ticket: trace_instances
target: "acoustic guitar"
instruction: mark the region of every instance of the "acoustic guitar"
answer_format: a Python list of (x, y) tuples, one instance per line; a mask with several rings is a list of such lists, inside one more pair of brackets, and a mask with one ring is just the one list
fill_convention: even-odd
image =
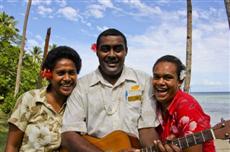
[[(96, 146), (106, 152), (118, 152), (125, 149), (132, 148), (140, 149), (141, 152), (158, 152), (158, 150), (153, 146), (142, 148), (141, 147), (139, 140), (135, 137), (122, 131), (118, 130), (113, 132), (102, 138), (97, 138), (90, 136), (87, 135), (83, 136), (83, 137)], [(223, 119), (222, 122), (217, 124), (212, 128), (205, 130), (179, 138), (169, 142), (176, 145), (182, 149), (183, 149), (199, 144), (201, 144), (207, 141), (215, 139), (230, 139), (230, 120), (224, 121)], [(61, 148), (61, 152), (67, 152), (67, 150)]]

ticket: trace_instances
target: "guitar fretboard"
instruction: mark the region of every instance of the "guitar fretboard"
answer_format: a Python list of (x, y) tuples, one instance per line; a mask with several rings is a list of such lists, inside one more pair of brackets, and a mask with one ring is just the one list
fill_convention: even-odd
[[(167, 142), (168, 144), (171, 143), (175, 145), (176, 145), (182, 149), (186, 148), (199, 144), (201, 144), (207, 141), (211, 140), (215, 138), (213, 133), (212, 129), (207, 129), (209, 130), (205, 130), (197, 133), (192, 134), (179, 138), (176, 139), (172, 141), (169, 141)], [(141, 149), (141, 152), (158, 152), (154, 146), (150, 146), (152, 147), (148, 147)]]

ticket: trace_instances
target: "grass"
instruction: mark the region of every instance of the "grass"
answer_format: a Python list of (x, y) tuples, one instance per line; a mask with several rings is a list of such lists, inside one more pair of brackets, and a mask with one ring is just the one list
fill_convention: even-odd
[(4, 113), (0, 110), (0, 152), (3, 152), (4, 150), (4, 149), (6, 142), (8, 127), (7, 121), (8, 115)]

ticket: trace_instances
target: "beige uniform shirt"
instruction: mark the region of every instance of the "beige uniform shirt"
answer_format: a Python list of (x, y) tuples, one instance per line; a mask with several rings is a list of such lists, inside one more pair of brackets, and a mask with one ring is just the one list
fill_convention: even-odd
[(52, 109), (51, 105), (47, 103), (46, 94), (46, 88), (39, 90), (33, 90), (25, 93), (18, 99), (12, 114), (9, 119), (8, 122), (13, 124), (19, 128), (20, 130), (24, 132), (24, 136), (20, 150), (22, 152), (52, 152), (59, 148), (61, 141), (60, 131), (62, 121), (62, 117), (64, 112), (64, 106), (58, 114)]
[(156, 120), (155, 107), (155, 101), (153, 101), (152, 96), (151, 77), (144, 73), (127, 67), (124, 67), (121, 75), (117, 82), (113, 85), (104, 80), (101, 74), (98, 69), (95, 71), (79, 79), (76, 87), (67, 101), (67, 104), (63, 119), (63, 123), (62, 132), (71, 131), (75, 131), (89, 134), (98, 137), (102, 137), (115, 130), (122, 130), (126, 132), (134, 134), (138, 137), (138, 129), (141, 128), (151, 127), (155, 127), (160, 123)]

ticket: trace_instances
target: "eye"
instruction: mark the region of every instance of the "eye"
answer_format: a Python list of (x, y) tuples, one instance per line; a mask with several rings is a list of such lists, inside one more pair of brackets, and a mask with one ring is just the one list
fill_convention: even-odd
[(120, 52), (124, 50), (124, 49), (123, 45), (115, 45), (113, 48), (115, 52)]
[(106, 52), (110, 51), (111, 47), (108, 45), (103, 45), (100, 47), (100, 51), (105, 52)]
[(75, 75), (77, 72), (74, 70), (72, 70), (67, 73), (70, 75)]
[(155, 74), (154, 73), (153, 79), (155, 80), (159, 80), (160, 78), (160, 76)]
[(174, 78), (172, 75), (165, 75), (164, 78), (166, 80), (170, 80)]
[(65, 75), (65, 71), (57, 71), (56, 74), (60, 76)]

